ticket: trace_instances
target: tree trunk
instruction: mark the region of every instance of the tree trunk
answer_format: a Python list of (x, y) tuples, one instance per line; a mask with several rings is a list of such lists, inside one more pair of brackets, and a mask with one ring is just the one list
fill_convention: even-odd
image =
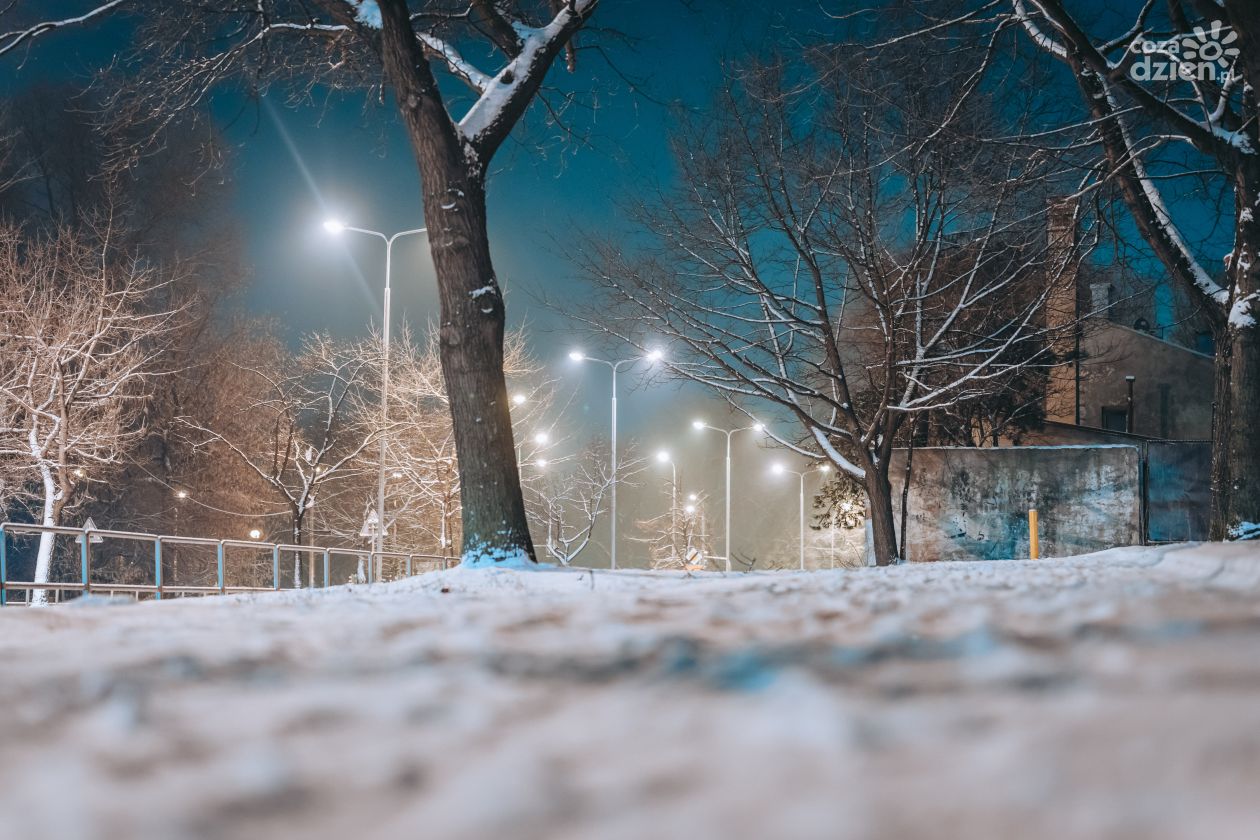
[(873, 548), (877, 566), (889, 566), (899, 562), (899, 557), (891, 486), (885, 462), (881, 462), (881, 466), (871, 466), (866, 469), (865, 483), (871, 520)]
[(1233, 309), (1225, 329), (1225, 340), (1217, 349), (1219, 366), (1226, 357), (1228, 369), (1220, 372), (1218, 380), (1228, 375), (1228, 424), (1215, 427), (1218, 440), (1213, 449), (1225, 448), (1225, 453), (1214, 452), (1214, 480), (1218, 477), (1215, 467), (1218, 457), (1222, 463), (1222, 485), (1216, 490), (1224, 492), (1224, 498), (1213, 507), (1212, 537), (1218, 539), (1230, 537), (1260, 539), (1260, 435), (1257, 430), (1260, 420), (1260, 321), (1260, 164), (1248, 161), (1241, 164), (1236, 182), (1236, 229), (1234, 253), (1230, 265)]
[(536, 563), (519, 478), (503, 365), (504, 303), (491, 260), (486, 227), (485, 179), (486, 165), (452, 125), (407, 19), (406, 4), (382, 3), (383, 20), (382, 57), (422, 178), (424, 213), (441, 305), (440, 357), (453, 425), (460, 477), (463, 533), (462, 563), (467, 566)]
[[(50, 469), (45, 466), (41, 466), (44, 500), (41, 522), (44, 526), (53, 527), (59, 524), (61, 506), (58, 498), (59, 490)], [(55, 543), (55, 534), (45, 531), (40, 535), (33, 578), (34, 583), (49, 583), (50, 577), (52, 556)], [(48, 602), (48, 590), (38, 589), (28, 593), (28, 602), (33, 606), (45, 606)]]

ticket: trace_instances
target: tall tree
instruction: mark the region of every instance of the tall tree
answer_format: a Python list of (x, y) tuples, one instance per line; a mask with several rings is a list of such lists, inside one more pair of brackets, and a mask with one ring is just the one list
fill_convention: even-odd
[(876, 557), (882, 566), (899, 560), (889, 471), (893, 446), (913, 417), (991, 396), (1025, 368), (1053, 364), (1053, 332), (1042, 317), (1050, 292), (1068, 276), (1067, 264), (1048, 243), (1044, 219), (1056, 167), (1008, 146), (983, 142), (1002, 120), (965, 73), (953, 74), (938, 65), (929, 85), (913, 53), (875, 63), (828, 55), (808, 96), (792, 95), (803, 69), (773, 65), (745, 73), (743, 87), (719, 99), (713, 117), (679, 138), (677, 158), (683, 185), (644, 206), (638, 215), (656, 246), (634, 254), (618, 242), (594, 240), (584, 271), (603, 294), (582, 317), (596, 329), (642, 347), (662, 334), (670, 339), (669, 370), (676, 375), (707, 385), (740, 408), (766, 419), (765, 406), (793, 425), (772, 431), (778, 441), (807, 457), (825, 460), (865, 485)]
[[(1034, 57), (1067, 70), (1066, 83), (1047, 87), (1056, 107), (1067, 101), (1062, 94), (1074, 86), (1079, 95), (1075, 109), (1046, 109), (1056, 119), (1016, 141), (1039, 154), (1064, 154), (1088, 147), (1097, 157), (1082, 180), (1082, 191), (1116, 190), (1138, 234), (1178, 288), (1211, 320), (1217, 349), (1213, 422), (1212, 537), (1260, 539), (1260, 438), (1254, 432), (1260, 417), (1260, 104), (1260, 5), (1252, 0), (1172, 0), (1134, 4), (1130, 13), (1100, 16), (1094, 3), (1059, 0), (1006, 0), (961, 6), (951, 1), (916, 4), (895, 3), (898, 32), (881, 43), (916, 43), (931, 54), (948, 54), (962, 42), (1014, 32)], [(1215, 226), (1218, 202), (1234, 208), (1222, 214), (1234, 244), (1221, 264), (1215, 242), (1200, 231)], [(1005, 74), (995, 82), (1009, 91), (1022, 83), (1019, 74)], [(1009, 70), (1012, 64), (995, 62), (976, 71)], [(1015, 62), (1031, 63), (1017, 49)]]
[[(259, 90), (274, 82), (304, 91), (317, 84), (372, 89), (384, 78), (411, 143), (422, 182), (424, 211), (441, 303), (441, 359), (459, 460), (462, 507), (463, 560), (469, 565), (535, 561), (517, 467), (503, 366), (505, 310), (487, 239), (486, 181), (492, 159), (543, 89), (548, 70), (563, 54), (571, 71), (576, 57), (573, 39), (594, 14), (599, 0), (551, 0), (547, 2), (359, 0), (208, 0), (173, 13), (164, 3), (141, 16), (138, 54), (150, 73), (119, 118), (159, 126), (176, 114), (200, 104), (212, 87), (234, 76)], [(493, 56), (494, 70), (480, 69), (483, 55)], [(471, 105), (445, 81), (471, 92)]]
[[(140, 414), (154, 379), (164, 372), (162, 353), (182, 312), (153, 306), (166, 280), (160, 271), (112, 248), (107, 225), (86, 233), (60, 228), (55, 233), (28, 238), (15, 226), (0, 227), (0, 313), (4, 325), (0, 335), (0, 459), (22, 464), (25, 484), (42, 525), (61, 526), (66, 512), (90, 499), (91, 489), (117, 474), (144, 432)], [(54, 534), (45, 531), (40, 538), (33, 581), (47, 583), (52, 561)], [(31, 598), (32, 603), (45, 603), (46, 591), (40, 589)]]

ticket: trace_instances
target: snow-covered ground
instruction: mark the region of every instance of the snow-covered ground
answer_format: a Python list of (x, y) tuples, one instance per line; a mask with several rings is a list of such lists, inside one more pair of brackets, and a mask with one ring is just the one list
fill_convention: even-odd
[(122, 606), (103, 604), (0, 612), (0, 838), (512, 838), (518, 840), (689, 838), (1260, 838), (1260, 547), (1237, 544), (1173, 549), (1124, 549), (1078, 558), (1032, 562), (929, 564), (887, 569), (736, 576), (567, 571), (450, 571), (382, 586)]

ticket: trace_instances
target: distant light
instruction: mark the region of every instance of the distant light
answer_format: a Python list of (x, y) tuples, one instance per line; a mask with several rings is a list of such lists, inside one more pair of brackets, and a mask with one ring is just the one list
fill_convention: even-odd
[(706, 424), (704, 420), (696, 419), (691, 424), (694, 429), (698, 430), (702, 430), (706, 428)]
[(399, 479), (403, 478), (403, 472), (395, 470), (392, 474), (393, 479)]
[(184, 499), (188, 497), (188, 492), (182, 489), (177, 491), (175, 495), (179, 499)]
[(540, 458), (535, 461), (536, 466), (540, 468), (545, 468), (548, 464), (548, 460), (545, 458)]
[(663, 360), (663, 352), (658, 349), (653, 349), (646, 354), (646, 359), (650, 362), (654, 363)]
[(696, 493), (692, 493), (688, 494), (688, 501), (694, 502), (698, 500), (698, 497)]
[(661, 450), (656, 453), (656, 458), (658, 462), (663, 463), (667, 463), (671, 461), (671, 456), (668, 450)]
[(823, 464), (818, 467), (819, 471), (823, 473), (829, 473), (832, 467), (828, 464)]
[(534, 435), (534, 442), (540, 445), (546, 445), (549, 441), (549, 434), (545, 431), (540, 431)]
[(346, 229), (346, 225), (338, 219), (329, 219), (323, 222), (324, 229), (329, 233), (335, 235), (343, 233)]
[(757, 422), (752, 426), (752, 430), (758, 433), (762, 433), (766, 430), (764, 424)]
[(841, 503), (840, 507), (842, 511), (847, 513), (852, 510), (852, 504), (847, 501)]
[(684, 509), (686, 513), (690, 514), (695, 513), (696, 509), (695, 505), (688, 504)]
[(81, 478), (85, 477), (85, 471), (81, 468), (75, 468), (73, 471), (74, 476)]
[(776, 474), (782, 474), (786, 472), (786, 469), (784, 465), (780, 463), (775, 463), (772, 467), (772, 471)]
[(568, 357), (571, 361), (578, 362), (582, 362), (585, 358), (584, 354), (580, 351), (575, 350), (568, 353)]
[(516, 393), (512, 398), (514, 404), (518, 406), (525, 404), (527, 401), (527, 396), (522, 393)]
[(249, 538), (256, 540), (261, 538), (262, 534), (261, 529), (256, 528), (249, 530)]

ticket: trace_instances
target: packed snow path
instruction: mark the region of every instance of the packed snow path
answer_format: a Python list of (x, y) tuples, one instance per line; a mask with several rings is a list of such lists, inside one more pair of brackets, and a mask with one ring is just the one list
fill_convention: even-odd
[(0, 836), (18, 838), (511, 838), (521, 840), (688, 838), (1260, 838), (1260, 549), (1234, 545), (1177, 549), (1127, 549), (1067, 560), (919, 565), (882, 570), (736, 576), (556, 571), (537, 573), (449, 571), (388, 585), (194, 601), (8, 610), (0, 614)]

